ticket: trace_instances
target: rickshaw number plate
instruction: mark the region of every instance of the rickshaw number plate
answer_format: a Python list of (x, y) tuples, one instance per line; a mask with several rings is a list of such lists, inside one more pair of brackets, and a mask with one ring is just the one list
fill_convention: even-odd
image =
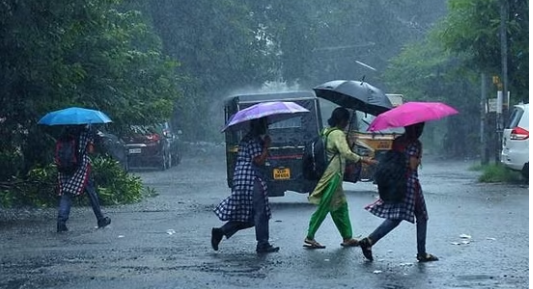
[(291, 173), (289, 168), (274, 168), (273, 171), (273, 176), (274, 180), (287, 180), (291, 178)]
[(380, 141), (378, 144), (377, 148), (380, 149), (391, 149), (392, 145), (392, 141)]

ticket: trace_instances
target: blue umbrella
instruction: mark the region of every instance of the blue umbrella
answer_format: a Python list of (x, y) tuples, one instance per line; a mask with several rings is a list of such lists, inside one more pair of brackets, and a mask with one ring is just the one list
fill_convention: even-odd
[(38, 124), (49, 125), (76, 125), (91, 124), (108, 123), (112, 121), (107, 115), (100, 111), (96, 110), (75, 107), (65, 109), (51, 112), (47, 114), (39, 120)]

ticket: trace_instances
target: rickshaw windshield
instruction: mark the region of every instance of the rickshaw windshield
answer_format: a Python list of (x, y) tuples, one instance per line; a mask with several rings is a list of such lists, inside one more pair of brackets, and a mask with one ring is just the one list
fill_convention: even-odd
[(269, 124), (269, 129), (277, 129), (296, 128), (300, 128), (302, 124), (302, 118), (300, 117), (297, 117), (293, 118), (281, 121), (275, 123)]
[[(375, 118), (375, 116), (370, 114), (366, 114), (366, 113), (360, 111), (356, 111), (357, 125), (357, 127), (351, 128), (351, 130), (355, 130), (361, 132), (369, 132), (368, 129), (370, 124)], [(391, 128), (379, 131), (376, 133), (387, 134), (402, 134), (404, 133), (404, 129), (403, 127), (399, 127), (397, 128)]]

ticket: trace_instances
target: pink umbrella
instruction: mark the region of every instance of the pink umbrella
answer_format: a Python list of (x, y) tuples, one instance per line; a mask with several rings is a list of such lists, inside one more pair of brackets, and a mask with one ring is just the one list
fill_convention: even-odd
[(439, 119), (451, 115), (458, 114), (457, 110), (443, 103), (437, 102), (408, 102), (379, 115), (373, 120), (368, 129), (370, 131), (377, 131), (393, 127), (403, 127), (417, 123)]

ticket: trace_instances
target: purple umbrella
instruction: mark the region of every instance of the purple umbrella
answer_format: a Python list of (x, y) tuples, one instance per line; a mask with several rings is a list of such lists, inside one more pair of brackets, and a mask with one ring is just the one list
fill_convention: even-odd
[(293, 102), (281, 102), (277, 101), (275, 102), (265, 102), (259, 103), (239, 111), (232, 116), (222, 131), (223, 132), (227, 130), (240, 130), (249, 128), (251, 120), (267, 117), (269, 124), (299, 116), (310, 111)]

